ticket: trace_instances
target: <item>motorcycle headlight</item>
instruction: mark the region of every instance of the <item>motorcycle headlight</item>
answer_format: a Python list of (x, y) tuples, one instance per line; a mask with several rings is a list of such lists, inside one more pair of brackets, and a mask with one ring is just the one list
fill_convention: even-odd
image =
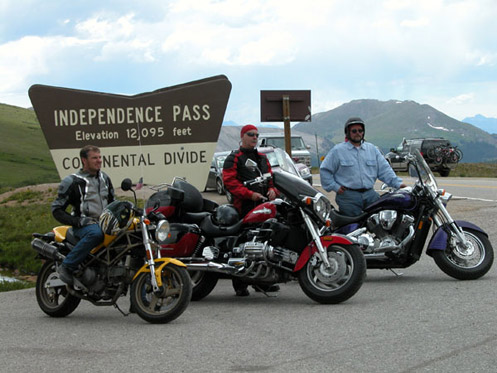
[(314, 201), (313, 206), (314, 211), (319, 218), (324, 222), (329, 218), (332, 208), (331, 204), (325, 196), (321, 194), (317, 194), (315, 197)]
[(310, 173), (311, 173), (309, 168), (307, 167), (303, 168), (300, 171), (300, 173), (302, 177), (310, 175)]
[(170, 231), (170, 225), (168, 221), (166, 220), (160, 220), (156, 228), (155, 235), (156, 241), (160, 244), (166, 241), (169, 235)]

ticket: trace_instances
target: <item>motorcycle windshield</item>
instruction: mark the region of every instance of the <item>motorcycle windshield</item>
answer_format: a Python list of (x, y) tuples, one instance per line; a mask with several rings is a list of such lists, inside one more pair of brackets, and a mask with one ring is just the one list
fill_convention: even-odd
[(319, 192), (311, 186), (310, 186), (308, 182), (294, 175), (287, 172), (282, 171), (280, 172), (274, 172), (273, 177), (274, 183), (277, 189), (287, 196), (288, 198), (296, 200), (300, 200), (304, 196), (308, 196), (313, 197)]
[(414, 154), (419, 172), (418, 176), (414, 171), (413, 174), (410, 167), (410, 172), (411, 176), (415, 176), (420, 178), (423, 183), (431, 186), (435, 190), (439, 189), (435, 178), (430, 168), (423, 157), (418, 149), (415, 149)]

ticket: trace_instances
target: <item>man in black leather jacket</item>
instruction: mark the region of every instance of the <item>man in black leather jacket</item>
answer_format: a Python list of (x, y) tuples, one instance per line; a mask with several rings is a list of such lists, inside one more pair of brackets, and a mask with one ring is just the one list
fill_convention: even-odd
[[(104, 235), (98, 223), (100, 215), (105, 207), (115, 199), (114, 190), (110, 179), (101, 169), (102, 161), (99, 147), (89, 145), (81, 148), (80, 155), (83, 166), (77, 173), (70, 175), (63, 179), (58, 188), (58, 195), (52, 206), (52, 213), (56, 220), (64, 224), (73, 226), (74, 236), (80, 240), (67, 256), (58, 270), (61, 280), (71, 285), (73, 284), (73, 273), (77, 270), (80, 263), (84, 261), (91, 250), (103, 241)], [(66, 210), (69, 205), (73, 206), (71, 215)]]

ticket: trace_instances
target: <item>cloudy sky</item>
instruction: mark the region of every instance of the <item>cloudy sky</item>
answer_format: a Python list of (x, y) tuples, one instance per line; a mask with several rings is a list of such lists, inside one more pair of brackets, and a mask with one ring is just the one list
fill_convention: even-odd
[(175, 0), (112, 1), (98, 0), (0, 0), (0, 102), (23, 107), (32, 106), (26, 93), (32, 84), (42, 84), (103, 92), (133, 95), (221, 74), (227, 75), (233, 86), (224, 120), (240, 123), (260, 123), (260, 90), (311, 89), (313, 114), (329, 110), (354, 99), (411, 100), (432, 106), (457, 119), (479, 114), (497, 118), (497, 3), (493, 0)]

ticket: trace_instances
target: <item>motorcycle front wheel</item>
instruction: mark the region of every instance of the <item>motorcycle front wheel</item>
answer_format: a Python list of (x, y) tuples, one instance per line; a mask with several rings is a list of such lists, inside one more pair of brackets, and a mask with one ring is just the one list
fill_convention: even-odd
[(328, 259), (331, 265), (328, 269), (321, 259), (319, 254), (315, 253), (298, 273), (298, 279), (301, 287), (305, 294), (315, 301), (324, 304), (335, 304), (343, 302), (353, 296), (361, 287), (366, 275), (366, 262), (363, 254), (359, 247), (355, 245), (342, 246), (340, 245), (330, 245), (327, 249)]
[(469, 244), (467, 248), (462, 247), (456, 240), (449, 240), (446, 250), (433, 250), (432, 256), (436, 264), (443, 272), (452, 277), (461, 280), (471, 280), (479, 278), (486, 274), (492, 266), (494, 258), (494, 254), (492, 246), (486, 235), (481, 232), (466, 228), (462, 228), (465, 237)]
[(69, 294), (65, 285), (60, 280), (53, 261), (46, 261), (42, 266), (38, 274), (36, 285), (36, 298), (39, 306), (43, 312), (52, 317), (64, 317), (72, 313), (78, 306), (81, 300), (81, 299)]
[(163, 285), (158, 293), (154, 293), (151, 281), (151, 276), (150, 272), (141, 273), (132, 284), (130, 298), (132, 306), (138, 315), (147, 322), (158, 324), (168, 323), (181, 315), (185, 310), (189, 304), (192, 294), (192, 288), (191, 281), (187, 269), (170, 263), (163, 268), (161, 273)]

